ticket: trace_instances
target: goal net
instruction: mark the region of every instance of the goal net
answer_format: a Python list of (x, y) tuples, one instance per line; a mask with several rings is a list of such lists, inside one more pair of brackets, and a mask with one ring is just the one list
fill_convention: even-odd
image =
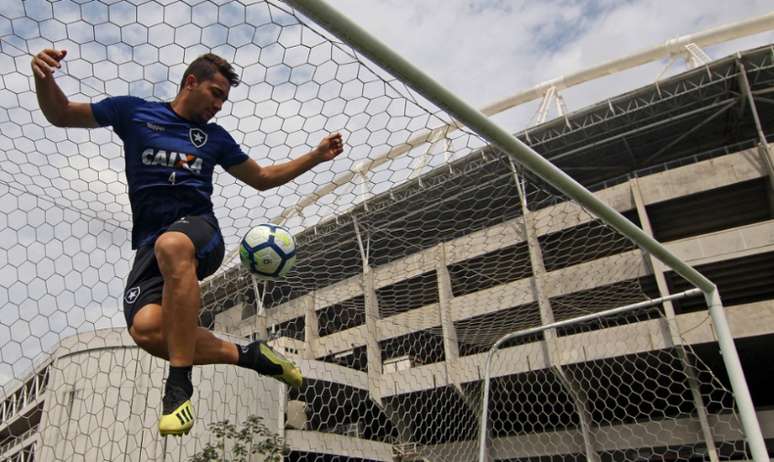
[[(290, 461), (477, 461), (484, 359), (495, 341), (505, 334), (659, 296), (644, 255), (636, 246), (401, 83), (281, 3), (273, 1), (84, 1), (10, 0), (0, 13), (0, 394), (0, 460), (187, 460), (217, 438), (206, 425), (223, 419), (237, 424), (253, 414), (284, 439)], [(324, 135), (339, 130), (345, 137), (345, 154), (272, 191), (257, 192), (218, 170), (212, 198), (228, 249), (220, 271), (202, 283), (204, 307), (200, 323), (241, 343), (264, 337), (300, 365), (306, 380), (297, 391), (228, 365), (194, 368), (196, 426), (187, 438), (164, 441), (156, 431), (166, 364), (135, 347), (127, 335), (122, 310), (124, 283), (132, 262), (130, 213), (121, 140), (110, 129), (64, 129), (51, 126), (39, 110), (29, 63), (32, 54), (49, 47), (69, 50), (56, 81), (71, 100), (96, 102), (103, 97), (128, 94), (156, 101), (172, 100), (187, 64), (203, 53), (215, 52), (233, 63), (242, 80), (215, 121), (229, 131), (253, 159), (264, 165), (291, 159), (313, 148)], [(690, 317), (696, 325), (672, 322), (660, 304), (624, 315), (507, 342), (494, 357), (488, 443), (490, 460), (647, 460), (731, 459), (747, 456), (730, 392), (683, 338), (685, 328), (707, 329), (706, 311)], [(292, 230), (297, 242), (298, 266), (282, 281), (255, 280), (240, 266), (236, 248), (245, 231), (261, 221), (281, 224)]]

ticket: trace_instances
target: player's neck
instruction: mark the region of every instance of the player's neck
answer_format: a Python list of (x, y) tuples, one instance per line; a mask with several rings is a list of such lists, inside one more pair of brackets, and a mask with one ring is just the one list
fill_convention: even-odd
[(181, 95), (177, 95), (174, 100), (170, 104), (170, 106), (175, 113), (180, 117), (188, 121), (193, 121), (194, 119), (190, 113), (186, 110), (186, 106), (184, 103), (183, 97)]

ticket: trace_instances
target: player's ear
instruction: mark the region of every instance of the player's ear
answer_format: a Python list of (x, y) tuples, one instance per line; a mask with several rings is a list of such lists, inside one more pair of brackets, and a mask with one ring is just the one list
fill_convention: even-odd
[(193, 74), (189, 74), (186, 78), (184, 84), (184, 88), (188, 89), (192, 89), (193, 88), (198, 84), (198, 80)]

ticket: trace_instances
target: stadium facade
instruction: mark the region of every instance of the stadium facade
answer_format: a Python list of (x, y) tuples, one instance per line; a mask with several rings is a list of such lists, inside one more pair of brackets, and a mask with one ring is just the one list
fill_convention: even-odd
[[(557, 320), (600, 308), (589, 294), (604, 292), (606, 307), (631, 303), (630, 283), (651, 299), (688, 289), (689, 285), (628, 242), (610, 244), (604, 234), (568, 232), (590, 226), (581, 213), (536, 229), (535, 241), (513, 232), (508, 239), (494, 239), (520, 215), (519, 193), (505, 157), (486, 147), (355, 207), (350, 214), (320, 223), (296, 237), (300, 248), (298, 272), (316, 281), (316, 287), (298, 291), (281, 282), (262, 289), (235, 269), (213, 281), (202, 322), (239, 339), (271, 336), (275, 345), (299, 360), (307, 382), (285, 400), (283, 387), (224, 368), (206, 369), (215, 378), (198, 394), (255, 392), (230, 409), (201, 410), (202, 419), (260, 415), (287, 439), (290, 461), (367, 461), (475, 460), (474, 446), (459, 444), (472, 436), (438, 430), (452, 419), (469, 419), (474, 407), (464, 397), (475, 397), (483, 355), (500, 335), (539, 323), (537, 280), (546, 281), (554, 307), (573, 305), (572, 311), (554, 313)], [(774, 45), (724, 58), (518, 133), (518, 137), (718, 284), (770, 453), (774, 454), (774, 253), (774, 178), (771, 141), (774, 117)], [(89, 460), (157, 460), (162, 443), (152, 431), (161, 393), (147, 383), (160, 383), (164, 365), (139, 352), (121, 331), (99, 331), (88, 339), (68, 340), (2, 404), (0, 461), (69, 460), (75, 453)], [(574, 429), (552, 420), (530, 430), (524, 422), (533, 419), (514, 396), (505, 399), (514, 405), (508, 420), (521, 428), (501, 428), (493, 443), (496, 460), (580, 460), (582, 452)], [(727, 379), (702, 299), (688, 298), (670, 304), (683, 340), (721, 382)], [(602, 362), (620, 355), (636, 357), (668, 348), (668, 335), (658, 335), (652, 319), (644, 318), (631, 325), (627, 335), (649, 340), (647, 349), (625, 351), (625, 345), (605, 350), (592, 360)], [(552, 367), (538, 358), (523, 364), (543, 338), (532, 338), (507, 346), (507, 356), (515, 361), (501, 365), (500, 376), (535, 375)], [(644, 448), (667, 448), (680, 445), (707, 445), (699, 424), (679, 429), (659, 428), (638, 440)], [(370, 266), (363, 264), (353, 220), (365, 214), (381, 236), (369, 250)], [(133, 390), (123, 389), (121, 378), (84, 373), (91, 361), (109, 361), (120, 376), (134, 370), (149, 380), (131, 381)], [(721, 457), (741, 458), (722, 443), (742, 439), (737, 431), (708, 422)], [(642, 449), (612, 438), (596, 447), (602, 460), (616, 460), (621, 453)], [(89, 389), (113, 388), (114, 392), (93, 394), (116, 402), (112, 413), (91, 411)], [(601, 249), (577, 256), (556, 240), (582, 235), (587, 248)], [(425, 401), (449, 401), (448, 415), (422, 415)], [(533, 214), (549, 216), (566, 204), (554, 201), (536, 201)], [(639, 454), (647, 460), (681, 459), (681, 454), (651, 450)], [(395, 256), (396, 244), (413, 232), (418, 245)], [(547, 433), (570, 434), (563, 444), (538, 444)], [(107, 435), (103, 419), (124, 421), (123, 431)], [(545, 249), (539, 273), (529, 248), (537, 243)], [(588, 273), (582, 288), (561, 283)], [(624, 261), (625, 271), (598, 271)], [(410, 426), (392, 416), (405, 414), (412, 411)], [(341, 272), (319, 271), (334, 260)], [(601, 328), (596, 335), (613, 335), (614, 327)], [(476, 274), (497, 273), (497, 278), (476, 278)], [(175, 458), (177, 446), (165, 450)], [(146, 420), (127, 418), (147, 414)]]

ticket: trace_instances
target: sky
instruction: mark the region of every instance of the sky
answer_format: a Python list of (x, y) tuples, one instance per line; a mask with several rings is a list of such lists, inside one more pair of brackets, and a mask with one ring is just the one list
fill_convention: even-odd
[[(774, 12), (774, 3), (767, 0), (627, 0), (486, 0), (482, 1), (442, 0), (405, 1), (401, 0), (336, 0), (330, 4), (474, 107), (479, 108), (549, 80), (662, 44), (669, 39)], [(563, 95), (571, 111), (605, 98), (653, 82), (666, 65), (666, 60), (566, 91)], [(774, 42), (774, 31), (770, 31), (705, 49), (713, 60), (737, 51)], [(510, 131), (518, 131), (535, 112), (537, 103), (533, 103), (514, 116), (503, 119)], [(674, 64), (667, 75), (685, 70), (684, 63)]]
[[(79, 330), (122, 325), (119, 301), (132, 256), (126, 242), (129, 224), (121, 150), (109, 130), (67, 130), (52, 128), (35, 113), (37, 102), (31, 86), (28, 48), (37, 50), (56, 40), (65, 47), (71, 41), (82, 43), (80, 60), (76, 59), (75, 46), (57, 80), (66, 92), (85, 99), (125, 93), (171, 99), (184, 66), (180, 59), (201, 41), (216, 44), (224, 37), (244, 45), (253, 35), (250, 23), (198, 30), (185, 21), (206, 22), (218, 18), (226, 23), (239, 15), (239, 5), (226, 4), (220, 12), (211, 2), (180, 10), (181, 2), (170, 2), (164, 10), (149, 3), (136, 9), (128, 2), (56, 2), (56, 12), (46, 0), (12, 0), (0, 13), (0, 205), (0, 320), (17, 320), (0, 322), (0, 385), (30, 364), (17, 361), (20, 356), (30, 359), (62, 337)], [(329, 0), (336, 8), (477, 109), (549, 80), (662, 44), (668, 39), (772, 12), (771, 0), (697, 1), (634, 0), (630, 1), (597, 0), (591, 1)], [(257, 217), (268, 219), (344, 171), (372, 152), (365, 134), (360, 142), (361, 150), (351, 149), (346, 160), (324, 172), (309, 173), (283, 192), (265, 196), (245, 195), (231, 179), (215, 187), (222, 225), (243, 231)], [(239, 140), (255, 158), (275, 161), (298, 155), (280, 141), (263, 141), (262, 130), (281, 135), (279, 128), (266, 129), (269, 121), (278, 126), (294, 121), (295, 111), (301, 114), (306, 106), (288, 105), (288, 116), (282, 116), (283, 106), (252, 104), (262, 94), (260, 82), (247, 83), (231, 92), (237, 102), (216, 120), (230, 130), (257, 119)], [(569, 111), (653, 82), (668, 63), (664, 60), (563, 91)], [(736, 51), (774, 42), (772, 31), (705, 49), (715, 60)], [(508, 131), (516, 132), (526, 127), (538, 106), (536, 101), (495, 117)], [(382, 190), (405, 180), (416, 164), (395, 163), (392, 177), (383, 169), (374, 176), (382, 176)], [(358, 191), (353, 185), (351, 191), (339, 194), (339, 205), (311, 207), (318, 220), (328, 216), (329, 208), (350, 208)], [(263, 27), (267, 41), (260, 57), (265, 61), (283, 56), (282, 50), (272, 46), (273, 31)], [(343, 117), (332, 116), (309, 129), (307, 119), (299, 133), (317, 141), (318, 131)], [(250, 43), (233, 57), (235, 63), (256, 62), (256, 51)], [(681, 72), (686, 67), (678, 62), (665, 75)], [(241, 236), (236, 231), (225, 237), (233, 245)], [(97, 26), (73, 23), (81, 16)], [(100, 61), (105, 53), (120, 65)], [(111, 44), (106, 48), (93, 41), (93, 36)], [(106, 27), (107, 18), (124, 27)], [(283, 74), (266, 76), (281, 81), (290, 71)], [(424, 124), (421, 114), (412, 120)], [(396, 120), (380, 121), (387, 127)], [(159, 45), (148, 47), (146, 39)]]

